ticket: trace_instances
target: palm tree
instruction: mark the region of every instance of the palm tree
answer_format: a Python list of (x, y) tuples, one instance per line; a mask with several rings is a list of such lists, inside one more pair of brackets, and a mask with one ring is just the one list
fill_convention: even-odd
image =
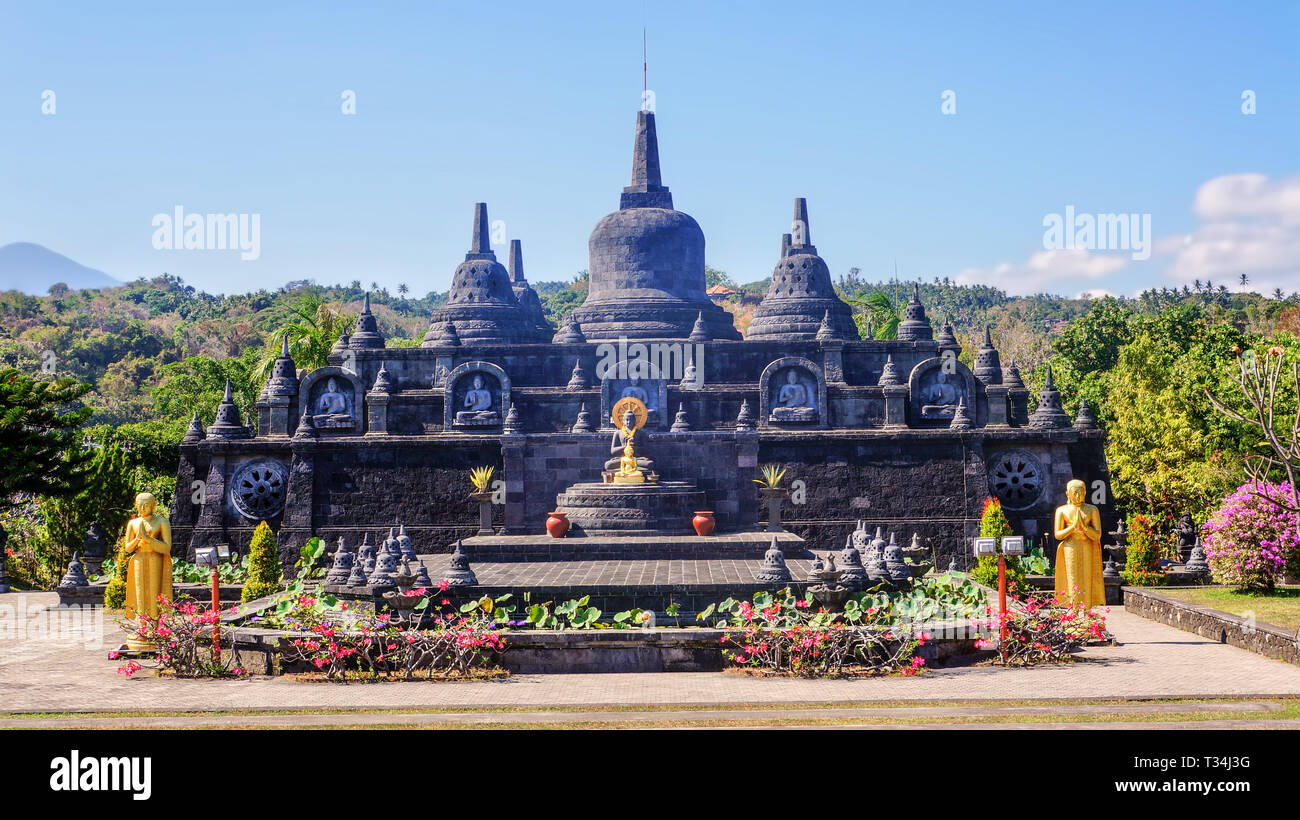
[(1273, 298), (1277, 301), (1283, 301), (1285, 297), (1284, 291), (1279, 287), (1274, 289), (1273, 294)]
[(1243, 272), (1239, 276), (1239, 284), (1240, 288), (1244, 291), (1249, 282), (1249, 278), (1247, 274)]
[(404, 283), (399, 283), (397, 290), (404, 301), (409, 291), (409, 287)]
[(855, 310), (854, 319), (862, 336), (866, 336), (867, 323), (869, 322), (875, 339), (886, 340), (896, 339), (898, 329), (902, 316), (902, 311), (886, 292), (877, 290), (862, 298), (851, 297), (846, 300), (851, 306), (861, 310)]
[(254, 388), (259, 388), (270, 375), (276, 359), (281, 353), (283, 339), (287, 338), (290, 353), (297, 368), (311, 370), (328, 365), (327, 358), (340, 335), (354, 324), (356, 318), (325, 302), (315, 294), (306, 294), (291, 305), (285, 323), (270, 335), (266, 349), (254, 367), (251, 376)]

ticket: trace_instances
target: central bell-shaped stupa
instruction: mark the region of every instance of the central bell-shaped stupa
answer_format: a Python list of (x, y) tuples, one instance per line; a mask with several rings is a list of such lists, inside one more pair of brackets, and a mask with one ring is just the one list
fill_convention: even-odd
[(688, 338), (700, 316), (711, 339), (740, 340), (729, 314), (710, 301), (705, 291), (705, 238), (694, 218), (673, 209), (671, 192), (661, 181), (654, 112), (638, 111), (632, 182), (623, 192), (619, 210), (601, 219), (589, 238), (589, 292), (585, 302), (573, 313), (586, 340)]

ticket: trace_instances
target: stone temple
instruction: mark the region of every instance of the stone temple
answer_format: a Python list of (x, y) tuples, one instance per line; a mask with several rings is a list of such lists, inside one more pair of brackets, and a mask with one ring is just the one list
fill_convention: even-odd
[[(436, 580), (460, 540), (481, 586), (577, 597), (587, 590), (614, 607), (697, 593), (709, 600), (763, 586), (754, 579), (771, 541), (756, 479), (762, 464), (781, 464), (803, 493), (784, 502), (780, 540), (796, 582), (805, 578), (809, 549), (839, 550), (859, 523), (923, 546), (938, 565), (963, 564), (986, 497), (999, 497), (1018, 532), (1044, 534), (1068, 480), (1106, 481), (1102, 434), (1087, 416), (1071, 422), (1050, 380), (1034, 403), (1013, 362), (1003, 362), (987, 330), (969, 370), (950, 326), (934, 327), (915, 289), (895, 340), (862, 339), (813, 240), (807, 202), (796, 198), (791, 231), (783, 236), (770, 285), (744, 337), (705, 292), (705, 236), (696, 220), (675, 208), (659, 164), (655, 114), (637, 113), (631, 184), (622, 190), (618, 209), (598, 222), (589, 239), (589, 296), (559, 328), (550, 327), (524, 274), (521, 244), (513, 239), (505, 267), (489, 245), (487, 205), (475, 204), (468, 252), (453, 274), (450, 295), (417, 348), (387, 348), (367, 302), (353, 330), (339, 339), (325, 368), (300, 372), (285, 347), (257, 401), (257, 419), (243, 420), (228, 396), (206, 430), (195, 420), (181, 446), (178, 489), (205, 482), (205, 504), (178, 490), (171, 518), (176, 545), (231, 543), (243, 550), (260, 520), (276, 528), (286, 566), (312, 535), (354, 548), (400, 524)], [(620, 491), (601, 482), (621, 443), (610, 412), (625, 395), (641, 399), (649, 413), (635, 443), (660, 482)], [(468, 471), (481, 464), (494, 466), (498, 492), (489, 521), (471, 497)], [(566, 512), (574, 529), (563, 539), (547, 536), (545, 520), (555, 510)], [(713, 511), (716, 533), (701, 538), (690, 526), (695, 510)], [(1107, 495), (1096, 497), (1109, 526), (1114, 511)]]

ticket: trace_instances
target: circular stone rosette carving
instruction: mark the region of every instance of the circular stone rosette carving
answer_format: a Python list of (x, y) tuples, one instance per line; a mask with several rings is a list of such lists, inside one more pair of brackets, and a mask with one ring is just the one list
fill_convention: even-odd
[(1034, 506), (1041, 498), (1047, 483), (1047, 472), (1037, 457), (1025, 451), (1015, 449), (998, 452), (988, 459), (987, 470), (990, 490), (1006, 509), (1019, 510)]
[(264, 459), (250, 462), (237, 469), (231, 481), (230, 493), (236, 509), (245, 517), (255, 520), (267, 520), (280, 514), (284, 507), (287, 488), (288, 468), (278, 461)]

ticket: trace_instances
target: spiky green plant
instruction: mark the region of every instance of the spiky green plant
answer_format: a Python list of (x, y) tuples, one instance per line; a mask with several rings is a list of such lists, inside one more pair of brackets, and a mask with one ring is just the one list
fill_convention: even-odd
[(774, 489), (779, 487), (788, 469), (778, 464), (765, 464), (760, 467), (760, 473), (762, 477), (753, 481), (765, 487)]
[(494, 467), (488, 465), (484, 465), (470, 469), (470, 480), (476, 492), (486, 492), (489, 488), (491, 484), (491, 479), (494, 472)]

